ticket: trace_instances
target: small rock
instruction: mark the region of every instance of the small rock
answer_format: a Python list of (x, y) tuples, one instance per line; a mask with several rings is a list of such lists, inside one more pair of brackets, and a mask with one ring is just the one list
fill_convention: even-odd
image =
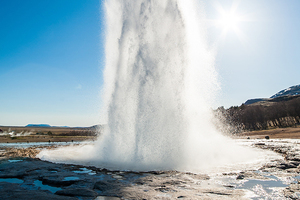
[(225, 192), (221, 191), (209, 191), (204, 193), (208, 193), (216, 195), (232, 195), (229, 193), (227, 193), (224, 191)]
[(225, 187), (230, 188), (234, 188), (236, 186), (230, 185), (222, 185)]
[(246, 177), (242, 174), (238, 175), (236, 179), (239, 180), (241, 180), (245, 178)]
[(296, 161), (300, 162), (300, 156), (299, 155), (293, 156), (288, 155), (287, 157), (286, 155), (286, 158), (287, 160)]
[(171, 188), (163, 186), (159, 187), (161, 188), (157, 188), (154, 190), (159, 191), (165, 193), (173, 192), (177, 192), (177, 191)]
[(46, 184), (47, 185), (56, 187), (69, 186), (79, 181), (80, 180), (71, 180), (67, 181), (61, 180), (57, 177), (41, 177), (40, 179), (42, 182), (42, 184)]
[(165, 182), (162, 184), (173, 185), (177, 185), (186, 184), (186, 182), (177, 180), (172, 180)]
[(265, 143), (256, 143), (255, 145), (261, 146), (265, 145)]

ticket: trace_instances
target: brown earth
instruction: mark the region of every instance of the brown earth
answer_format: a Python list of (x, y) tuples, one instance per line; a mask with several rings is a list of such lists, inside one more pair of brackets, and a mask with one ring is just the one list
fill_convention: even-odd
[(246, 132), (241, 133), (240, 136), (247, 138), (248, 137), (252, 139), (260, 138), (264, 138), (268, 135), (270, 139), (300, 139), (300, 127), (291, 127), (289, 128), (280, 128), (265, 130), (256, 131)]
[[(30, 142), (67, 142), (78, 141), (91, 140), (95, 140), (97, 136), (97, 130), (93, 128), (86, 128), (52, 127), (16, 127), (0, 126), (0, 130), (4, 132), (8, 132), (15, 131), (16, 133), (25, 132), (31, 132), (31, 135), (25, 136), (17, 136), (13, 137), (7, 136), (0, 136), (0, 143), (7, 143)], [(249, 138), (253, 139), (260, 138), (265, 138), (265, 136), (269, 136), (270, 139), (300, 139), (300, 127), (291, 127), (289, 128), (280, 128), (265, 130), (244, 132), (238, 135), (244, 138)], [(47, 133), (51, 132), (51, 134)]]
[[(91, 140), (95, 140), (97, 136), (97, 130), (91, 127), (87, 128), (83, 128), (53, 127), (22, 127), (4, 126), (0, 126), (0, 133), (14, 132), (18, 135), (13, 136), (5, 135), (0, 135), (0, 143), (7, 143), (30, 142), (67, 142), (78, 141)], [(30, 131), (30, 135), (24, 135), (24, 133), (29, 133)]]
[(11, 143), (28, 142), (65, 142), (80, 141), (91, 140), (95, 140), (96, 137), (92, 136), (55, 136), (50, 136), (44, 135), (46, 136), (22, 136), (14, 137), (4, 136), (0, 136), (0, 143)]

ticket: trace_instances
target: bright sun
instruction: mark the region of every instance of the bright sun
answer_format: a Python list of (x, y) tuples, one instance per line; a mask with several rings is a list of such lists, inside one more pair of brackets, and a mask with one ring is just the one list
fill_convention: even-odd
[(224, 8), (221, 4), (217, 2), (215, 3), (215, 7), (219, 16), (218, 19), (214, 20), (216, 27), (218, 27), (221, 31), (220, 38), (217, 40), (221, 39), (225, 39), (227, 34), (230, 32), (233, 33), (242, 41), (246, 40), (246, 36), (245, 35), (242, 31), (239, 26), (242, 22), (249, 21), (245, 19), (248, 18), (246, 15), (241, 15), (238, 13), (239, 1), (234, 1), (234, 2), (229, 9), (224, 9)]
[(238, 24), (238, 22), (240, 22), (241, 21), (239, 16), (234, 13), (222, 13), (222, 17), (218, 20), (219, 25), (223, 27), (223, 28), (228, 30), (229, 29), (236, 29)]

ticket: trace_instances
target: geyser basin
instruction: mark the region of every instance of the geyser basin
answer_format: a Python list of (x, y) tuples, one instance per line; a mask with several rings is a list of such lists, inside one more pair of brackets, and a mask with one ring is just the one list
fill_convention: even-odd
[(217, 76), (214, 67), (214, 56), (208, 49), (204, 20), (204, 11), (195, 0), (135, 0), (108, 0), (105, 5), (107, 13), (106, 58), (104, 96), (108, 128), (94, 145), (78, 147), (69, 147), (51, 151), (44, 151), (39, 154), (39, 158), (56, 162), (78, 163), (88, 165), (94, 165), (111, 169), (132, 170), (180, 170), (199, 171), (227, 165), (252, 163), (264, 159), (264, 155), (256, 150), (241, 146), (218, 132), (212, 123), (211, 103), (218, 88)]

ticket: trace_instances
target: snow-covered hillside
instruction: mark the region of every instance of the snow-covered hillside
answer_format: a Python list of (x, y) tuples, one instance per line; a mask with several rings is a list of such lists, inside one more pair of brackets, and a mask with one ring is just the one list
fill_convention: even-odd
[(300, 95), (300, 85), (295, 85), (297, 86), (292, 86), (286, 89), (280, 91), (274, 95), (269, 98), (276, 98), (282, 96), (289, 96)]
[[(248, 105), (259, 102), (264, 101), (272, 101), (279, 100), (280, 97), (284, 97), (296, 96), (300, 95), (300, 85), (296, 85), (280, 91), (269, 98), (262, 98), (250, 99), (248, 100), (243, 104)], [(282, 100), (281, 98), (280, 100)], [(279, 99), (276, 99), (277, 98)]]

